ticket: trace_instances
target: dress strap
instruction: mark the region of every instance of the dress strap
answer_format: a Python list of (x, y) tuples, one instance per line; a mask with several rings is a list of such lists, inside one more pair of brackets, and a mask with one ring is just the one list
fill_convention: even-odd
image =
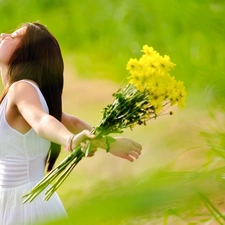
[(39, 96), (42, 106), (47, 113), (49, 113), (49, 111), (47, 103), (44, 97), (37, 84), (34, 84), (33, 82), (26, 80), (20, 80), (20, 82), (24, 82), (28, 83), (33, 86), (36, 90)]

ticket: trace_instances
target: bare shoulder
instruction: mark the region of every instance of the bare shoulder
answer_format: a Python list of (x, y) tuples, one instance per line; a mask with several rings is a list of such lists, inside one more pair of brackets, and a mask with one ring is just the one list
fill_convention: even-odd
[(8, 93), (8, 102), (6, 110), (6, 116), (7, 120), (11, 127), (12, 127), (16, 130), (22, 133), (26, 133), (31, 127), (28, 123), (24, 118), (26, 118), (22, 115), (28, 115), (23, 112), (30, 112), (28, 113), (38, 112), (37, 108), (36, 106), (34, 111), (31, 106), (35, 106), (39, 105), (38, 98), (39, 100), (38, 95), (34, 87), (30, 84), (26, 82), (18, 81), (17, 81), (10, 86)]
[(9, 96), (9, 100), (11, 100), (13, 102), (17, 102), (21, 100), (37, 100), (39, 99), (37, 91), (35, 89), (30, 83), (21, 81), (16, 81), (18, 82), (15, 82), (10, 86), (8, 94)]
[(12, 84), (9, 89), (9, 91), (22, 91), (26, 92), (27, 88), (28, 88), (32, 89), (30, 90), (35, 89), (30, 83), (32, 83), (38, 87), (38, 85), (33, 81), (26, 82), (21, 80), (19, 81), (17, 81)]

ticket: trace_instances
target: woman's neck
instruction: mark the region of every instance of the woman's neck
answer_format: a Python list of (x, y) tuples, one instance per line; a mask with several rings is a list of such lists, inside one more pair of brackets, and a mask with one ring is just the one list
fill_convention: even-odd
[(1, 64), (0, 70), (1, 68), (1, 72), (2, 82), (3, 84), (6, 88), (7, 80), (8, 66), (2, 65)]

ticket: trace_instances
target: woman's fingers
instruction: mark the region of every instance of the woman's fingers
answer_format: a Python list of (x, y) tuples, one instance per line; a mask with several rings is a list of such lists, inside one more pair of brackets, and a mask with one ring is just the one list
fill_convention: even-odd
[(134, 159), (138, 159), (139, 158), (139, 154), (138, 153), (134, 151), (130, 151), (129, 153), (123, 155), (122, 158), (126, 159), (131, 162), (135, 161), (134, 160)]
[[(85, 153), (86, 149), (87, 150), (89, 143), (90, 145), (90, 140), (86, 140), (86, 141), (80, 143), (81, 149), (81, 151)], [(96, 147), (91, 144), (89, 153), (88, 153), (87, 157), (91, 157), (94, 156), (95, 152), (97, 151), (97, 147)]]
[(133, 141), (132, 142), (132, 143), (135, 147), (141, 151), (142, 149), (142, 145), (137, 142)]
[(115, 138), (116, 142), (113, 142), (110, 147), (110, 153), (116, 156), (127, 160), (131, 162), (135, 161), (134, 160), (134, 159), (138, 159), (141, 153), (142, 147), (140, 144), (128, 138), (127, 138), (117, 137), (119, 138)]
[(141, 149), (134, 146), (132, 146), (131, 151), (135, 152), (136, 154), (141, 155)]
[(129, 160), (127, 161), (133, 162), (134, 160), (131, 156), (127, 155), (124, 157), (122, 158)]
[(136, 142), (132, 141), (132, 149), (133, 153), (131, 154), (136, 158), (138, 158), (139, 155), (141, 155), (142, 148), (141, 144), (140, 144)]
[(138, 159), (140, 154), (135, 151), (132, 151), (128, 154), (131, 156), (137, 159)]
[(72, 146), (74, 150), (79, 144), (80, 144), (84, 142), (87, 138), (89, 139), (93, 139), (95, 138), (95, 134), (94, 136), (90, 131), (86, 130), (83, 130), (83, 131), (77, 134), (73, 139), (73, 144)]

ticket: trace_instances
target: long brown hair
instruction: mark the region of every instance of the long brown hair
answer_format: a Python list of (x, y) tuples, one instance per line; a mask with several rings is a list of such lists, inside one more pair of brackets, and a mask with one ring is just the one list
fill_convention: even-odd
[[(25, 33), (21, 40), (19, 45), (12, 55), (9, 61), (9, 68), (7, 76), (7, 87), (3, 92), (0, 102), (7, 93), (10, 86), (15, 82), (24, 79), (29, 79), (35, 81), (38, 85), (47, 103), (49, 110), (49, 114), (53, 116), (61, 122), (62, 110), (62, 102), (63, 78), (63, 73), (64, 67), (63, 60), (60, 48), (58, 43), (54, 36), (48, 31), (46, 27), (38, 23), (27, 23), (23, 25), (27, 28)], [(61, 146), (55, 143), (51, 143), (47, 159), (48, 166), (46, 170), (50, 171), (59, 155)]]

